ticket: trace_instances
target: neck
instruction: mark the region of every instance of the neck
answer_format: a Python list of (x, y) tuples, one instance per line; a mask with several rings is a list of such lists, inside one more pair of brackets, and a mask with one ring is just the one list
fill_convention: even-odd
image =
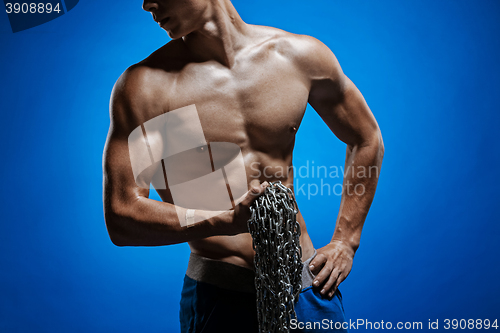
[(229, 0), (211, 0), (205, 19), (201, 25), (200, 28), (183, 37), (183, 41), (190, 51), (199, 59), (203, 61), (214, 60), (230, 68), (234, 65), (236, 53), (244, 46), (247, 26), (241, 18), (232, 4)]

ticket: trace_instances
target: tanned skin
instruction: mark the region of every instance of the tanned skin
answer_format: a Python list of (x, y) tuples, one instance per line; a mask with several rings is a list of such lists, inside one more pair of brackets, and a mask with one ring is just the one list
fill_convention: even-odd
[[(360, 92), (344, 74), (335, 56), (323, 43), (309, 36), (297, 35), (273, 28), (247, 24), (242, 20), (229, 0), (144, 1), (143, 6), (173, 39), (139, 63), (126, 70), (116, 83), (111, 96), (110, 112), (111, 122), (104, 153), (104, 209), (106, 224), (112, 242), (119, 246), (157, 246), (188, 242), (192, 252), (202, 256), (227, 262), (252, 269), (254, 253), (246, 223), (250, 216), (249, 206), (270, 182), (279, 180), (293, 189), (293, 174), (272, 171), (290, 170), (296, 133), (309, 103), (337, 137), (347, 145), (346, 166), (380, 169), (384, 150), (381, 134), (376, 121)], [(243, 154), (250, 189), (244, 200), (233, 209), (217, 216), (208, 218), (188, 228), (181, 226), (169, 190), (158, 190), (163, 202), (148, 199), (149, 190), (139, 187), (134, 180), (128, 148), (128, 137), (132, 130), (156, 116), (195, 103), (207, 142), (228, 142), (238, 144)], [(344, 187), (350, 186), (350, 195), (344, 191), (338, 216), (330, 221), (333, 235), (330, 243), (318, 249), (316, 258), (311, 262), (311, 270), (316, 276), (313, 286), (320, 287), (323, 295), (331, 297), (340, 283), (345, 280), (351, 269), (354, 255), (359, 245), (362, 228), (376, 190), (378, 175), (357, 178), (357, 174), (349, 172), (344, 176)], [(314, 249), (301, 213), (297, 216), (302, 232), (300, 239), (304, 260), (312, 256)], [(364, 187), (364, 195), (354, 195), (353, 187), (360, 184)]]

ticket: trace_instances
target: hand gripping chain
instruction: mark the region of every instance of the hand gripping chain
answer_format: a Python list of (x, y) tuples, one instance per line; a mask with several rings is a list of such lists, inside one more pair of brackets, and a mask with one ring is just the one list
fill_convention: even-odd
[(298, 296), (301, 290), (302, 254), (299, 238), (301, 233), (300, 226), (296, 219), (297, 205), (291, 190), (278, 181), (272, 183), (266, 188), (265, 193), (255, 200), (251, 207), (251, 217), (248, 222), (248, 229), (253, 239), (255, 275), (255, 284), (257, 295), (257, 308), (260, 333), (281, 333), (290, 331), (290, 320), (295, 317), (294, 302), (298, 301)]

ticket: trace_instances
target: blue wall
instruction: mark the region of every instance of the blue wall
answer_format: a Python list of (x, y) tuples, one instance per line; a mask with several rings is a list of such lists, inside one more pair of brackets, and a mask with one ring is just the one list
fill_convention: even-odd
[[(499, 318), (500, 303), (499, 226), (496, 206), (500, 201), (498, 190), (499, 150), (496, 144), (500, 102), (500, 3), (494, 0), (468, 1), (359, 1), (315, 0), (307, 1), (233, 1), (246, 22), (273, 26), (318, 37), (335, 52), (345, 72), (361, 90), (382, 128), (386, 151), (378, 192), (365, 226), (361, 244), (350, 276), (341, 286), (347, 318), (377, 321), (421, 321), (451, 319)], [(170, 39), (141, 8), (141, 1), (82, 1), (70, 12), (46, 24), (13, 35), (6, 14), (0, 14), (0, 53), (1, 171), (3, 183), (1, 194), (0, 267), (0, 332), (178, 332), (178, 302), (189, 251), (187, 244), (156, 248), (117, 248), (108, 239), (102, 212), (102, 152), (109, 123), (108, 100), (114, 82), (126, 67), (140, 60)], [(343, 165), (345, 149), (309, 107), (299, 132), (294, 156), (296, 165)], [(316, 248), (325, 245), (330, 239), (340, 199), (334, 195), (297, 198)]]

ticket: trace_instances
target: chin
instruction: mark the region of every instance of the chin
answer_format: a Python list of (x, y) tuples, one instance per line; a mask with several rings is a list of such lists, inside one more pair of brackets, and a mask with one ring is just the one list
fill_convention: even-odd
[(167, 32), (169, 36), (172, 40), (176, 40), (182, 38), (182, 36), (177, 35), (170, 33), (172, 32)]
[(187, 33), (183, 33), (178, 31), (166, 30), (169, 37), (173, 40), (179, 39), (187, 35)]

